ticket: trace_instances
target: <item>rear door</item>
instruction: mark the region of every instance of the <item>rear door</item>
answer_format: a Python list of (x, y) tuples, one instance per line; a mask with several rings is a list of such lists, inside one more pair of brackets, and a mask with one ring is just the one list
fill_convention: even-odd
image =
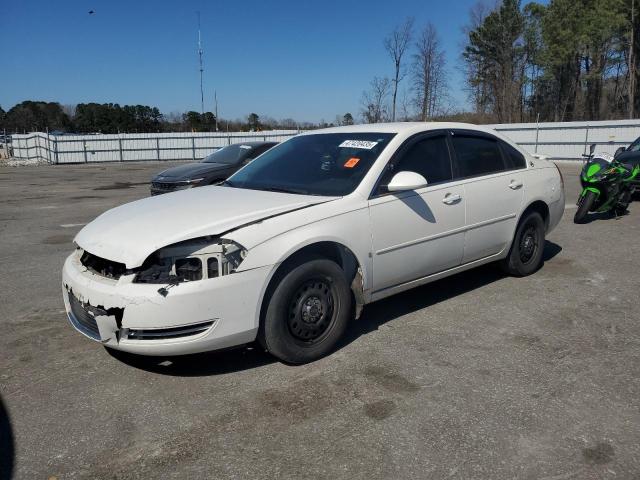
[(450, 137), (454, 154), (454, 177), (463, 182), (466, 196), (466, 228), (464, 252), (462, 264), (499, 253), (509, 245), (512, 239), (523, 198), (526, 162), (523, 156), (512, 147), (492, 135), (481, 132), (461, 130), (453, 130)]

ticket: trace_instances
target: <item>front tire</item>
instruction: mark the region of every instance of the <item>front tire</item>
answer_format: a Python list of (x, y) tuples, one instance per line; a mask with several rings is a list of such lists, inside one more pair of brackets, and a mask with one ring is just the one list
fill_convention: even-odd
[(343, 270), (335, 262), (325, 259), (313, 259), (290, 267), (281, 277), (268, 301), (265, 314), (257, 339), (265, 349), (282, 361), (293, 364), (302, 364), (321, 358), (332, 350), (343, 335), (351, 316), (351, 292)]
[(501, 266), (504, 271), (511, 275), (520, 277), (530, 275), (539, 269), (542, 263), (545, 238), (545, 226), (543, 218), (538, 212), (533, 211), (528, 213), (520, 220), (508, 256), (502, 261)]
[(590, 210), (597, 197), (597, 194), (590, 190), (583, 196), (582, 196), (578, 203), (578, 208), (574, 216), (574, 223), (579, 224), (584, 222), (588, 213)]

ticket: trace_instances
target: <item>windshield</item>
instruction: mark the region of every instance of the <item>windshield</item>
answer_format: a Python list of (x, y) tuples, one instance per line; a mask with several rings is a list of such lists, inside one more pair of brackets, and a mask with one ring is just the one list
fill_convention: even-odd
[(225, 184), (232, 187), (262, 190), (280, 191), (293, 193), (328, 196), (341, 196), (351, 193), (357, 186), (380, 154), (395, 134), (366, 132), (368, 133), (343, 133), (303, 135), (295, 137), (273, 148), (231, 177)]
[(637, 138), (627, 149), (628, 151), (632, 151), (634, 152), (640, 150), (640, 138)]
[(201, 162), (208, 163), (235, 164), (242, 160), (253, 148), (249, 145), (235, 144), (223, 148), (205, 157)]

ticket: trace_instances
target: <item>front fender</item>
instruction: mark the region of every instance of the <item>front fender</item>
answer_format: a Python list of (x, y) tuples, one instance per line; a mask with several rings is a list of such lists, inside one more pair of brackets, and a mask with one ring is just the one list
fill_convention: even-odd
[(580, 198), (584, 197), (586, 194), (586, 193), (590, 191), (599, 196), (601, 193), (599, 189), (595, 187), (589, 186), (584, 188), (580, 195)]
[[(253, 269), (272, 265), (271, 277), (280, 264), (296, 252), (307, 246), (321, 242), (333, 242), (348, 248), (355, 256), (362, 271), (363, 287), (366, 295), (372, 280), (372, 267), (370, 255), (371, 247), (371, 238), (369, 224), (369, 215), (367, 207), (347, 212), (284, 231), (265, 240), (248, 249), (246, 257), (240, 265), (238, 271)], [(255, 234), (254, 230), (240, 230), (224, 236), (242, 245), (250, 245)]]

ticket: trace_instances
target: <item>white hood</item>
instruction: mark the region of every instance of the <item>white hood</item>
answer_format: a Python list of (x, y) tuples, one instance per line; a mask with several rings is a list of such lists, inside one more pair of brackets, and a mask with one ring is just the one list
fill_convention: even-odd
[(140, 266), (148, 256), (160, 248), (182, 241), (209, 235), (217, 235), (249, 223), (297, 209), (331, 200), (332, 198), (223, 187), (206, 186), (138, 200), (109, 210), (84, 227), (73, 240), (78, 246), (99, 257), (125, 264), (128, 269)]

